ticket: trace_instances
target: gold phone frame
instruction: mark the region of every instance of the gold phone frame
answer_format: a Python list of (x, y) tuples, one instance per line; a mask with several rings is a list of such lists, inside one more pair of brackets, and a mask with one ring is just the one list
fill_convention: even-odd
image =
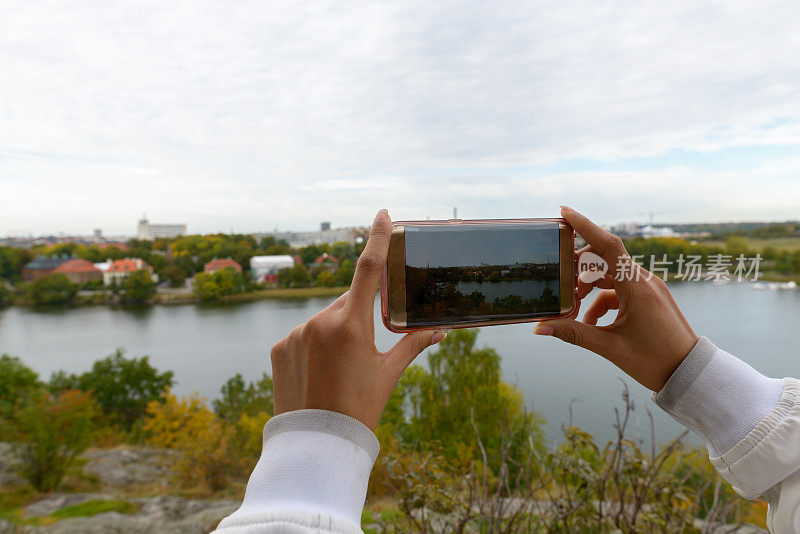
[[(506, 219), (484, 220), (462, 220), (454, 219), (442, 221), (398, 221), (393, 224), (386, 266), (381, 281), (382, 313), (384, 325), (391, 331), (400, 333), (424, 329), (450, 329), (541, 321), (549, 319), (572, 316), (577, 309), (577, 276), (575, 260), (575, 232), (566, 220), (560, 219)], [(536, 224), (558, 222), (559, 234), (560, 297), (560, 314), (530, 318), (513, 318), (488, 321), (471, 321), (459, 323), (451, 323), (434, 326), (407, 326), (407, 317), (405, 279), (405, 226), (414, 226), (460, 224)]]

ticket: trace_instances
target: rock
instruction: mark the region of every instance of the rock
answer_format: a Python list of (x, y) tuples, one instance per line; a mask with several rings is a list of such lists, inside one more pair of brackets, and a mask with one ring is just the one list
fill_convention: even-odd
[(113, 499), (114, 497), (110, 495), (87, 493), (51, 493), (42, 499), (25, 507), (25, 513), (28, 517), (43, 516), (48, 516), (59, 510), (92, 500), (104, 500)]
[(0, 487), (7, 485), (21, 484), (25, 482), (23, 478), (18, 473), (18, 457), (11, 443), (0, 443)]
[(167, 487), (169, 483), (169, 467), (175, 460), (177, 453), (169, 450), (146, 447), (119, 447), (111, 449), (98, 449), (86, 451), (82, 456), (89, 460), (83, 468), (84, 473), (97, 476), (103, 486), (112, 487), (124, 487), (132, 485), (151, 484), (155, 483)]
[(37, 534), (98, 534), (102, 533), (131, 534), (145, 532), (155, 532), (169, 534), (204, 534), (216, 527), (220, 520), (235, 511), (240, 505), (240, 501), (226, 500), (199, 500), (165, 496), (149, 498), (136, 498), (129, 501), (141, 506), (136, 514), (124, 514), (116, 512), (108, 512), (89, 517), (64, 519), (54, 524), (28, 531)]

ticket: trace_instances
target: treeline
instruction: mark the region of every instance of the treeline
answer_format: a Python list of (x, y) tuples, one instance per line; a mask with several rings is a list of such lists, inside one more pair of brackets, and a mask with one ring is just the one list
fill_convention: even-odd
[[(722, 483), (702, 452), (674, 443), (652, 449), (625, 434), (633, 404), (627, 401), (617, 416), (619, 438), (601, 446), (589, 434), (575, 427), (565, 426), (562, 442), (554, 446), (544, 442), (541, 417), (526, 409), (521, 392), (501, 379), (500, 357), (494, 349), (476, 347), (477, 331), (453, 331), (428, 358), (427, 366), (411, 366), (390, 398), (376, 431), (382, 450), (371, 475), (364, 524), (390, 532), (427, 531), (537, 532), (626, 531), (693, 532), (696, 516), (718, 521), (749, 521), (763, 510), (737, 498), (728, 485)], [(170, 390), (174, 383), (173, 373), (154, 369), (147, 357), (127, 358), (120, 350), (81, 374), (56, 373), (47, 381), (43, 381), (19, 359), (5, 355), (0, 358), (0, 432), (20, 452), (22, 475), (41, 492), (59, 488), (69, 467), (86, 447), (142, 442), (175, 450), (179, 459), (171, 465), (176, 484), (188, 490), (227, 494), (241, 490), (259, 455), (263, 425), (273, 414), (272, 382), (268, 374), (249, 383), (238, 374), (228, 380), (210, 406), (197, 395), (178, 399)], [(372, 508), (375, 501), (384, 503), (381, 509)]]
[[(156, 294), (156, 284), (147, 281), (144, 272), (116, 287), (105, 288), (100, 280), (81, 284), (73, 283), (64, 274), (52, 274), (32, 283), (22, 282), (22, 268), (39, 255), (54, 257), (74, 257), (97, 263), (110, 259), (140, 258), (149, 264), (160, 281), (174, 288), (183, 287), (187, 279), (196, 276), (195, 293), (202, 301), (213, 301), (228, 296), (265, 288), (253, 282), (250, 273), (250, 258), (257, 255), (292, 255), (301, 259), (294, 267), (278, 273), (278, 287), (347, 286), (352, 279), (355, 263), (364, 245), (345, 242), (291, 248), (286, 241), (267, 236), (258, 241), (251, 235), (239, 234), (214, 234), (202, 236), (195, 235), (149, 241), (131, 239), (126, 244), (126, 249), (111, 245), (102, 247), (71, 243), (35, 247), (28, 249), (4, 246), (0, 247), (0, 306), (17, 302), (41, 305), (61, 305), (76, 302), (79, 290), (103, 290), (109, 294), (86, 298), (87, 302), (123, 302), (136, 304), (146, 302)], [(205, 264), (215, 258), (232, 258), (242, 267), (242, 272), (203, 274)], [(314, 259), (325, 254), (336, 261), (335, 268), (314, 264)]]
[(634, 238), (625, 240), (625, 245), (631, 256), (639, 256), (645, 268), (650, 268), (651, 257), (658, 263), (666, 256), (669, 264), (663, 266), (673, 273), (678, 271), (679, 265), (678, 260), (682, 255), (685, 261), (691, 256), (699, 256), (701, 264), (705, 265), (709, 262), (709, 258), (716, 255), (730, 256), (730, 261), (735, 268), (737, 258), (741, 255), (745, 257), (749, 266), (750, 260), (759, 254), (762, 260), (759, 266), (760, 273), (772, 272), (788, 275), (795, 275), (800, 274), (800, 250), (780, 250), (771, 246), (767, 246), (760, 250), (756, 250), (749, 245), (746, 238), (740, 235), (729, 235), (726, 239), (724, 245), (711, 244), (701, 241), (691, 241), (680, 238)]

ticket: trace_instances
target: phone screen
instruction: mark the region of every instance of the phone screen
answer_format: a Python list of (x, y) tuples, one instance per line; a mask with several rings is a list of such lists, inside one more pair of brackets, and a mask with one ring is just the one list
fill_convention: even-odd
[(531, 224), (455, 225), (406, 226), (405, 231), (405, 269), (407, 326), (424, 326), (515, 318), (529, 318), (559, 314), (560, 307), (559, 227), (556, 222)]

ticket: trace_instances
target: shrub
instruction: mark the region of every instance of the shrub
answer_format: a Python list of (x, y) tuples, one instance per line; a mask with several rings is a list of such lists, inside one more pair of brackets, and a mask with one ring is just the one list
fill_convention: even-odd
[(226, 267), (213, 273), (200, 273), (195, 276), (194, 281), (194, 291), (201, 301), (214, 301), (226, 296), (242, 293), (245, 289), (245, 281), (242, 273), (230, 267)]
[(152, 278), (151, 273), (147, 270), (139, 270), (132, 273), (122, 281), (121, 287), (124, 292), (123, 300), (129, 303), (136, 304), (141, 304), (146, 302), (152, 298), (156, 293), (156, 285)]
[(125, 430), (130, 431), (136, 422), (142, 420), (146, 412), (148, 404), (153, 401), (163, 401), (169, 389), (174, 383), (172, 371), (159, 372), (157, 368), (150, 365), (148, 356), (137, 358), (125, 358), (123, 349), (118, 349), (115, 353), (94, 363), (91, 370), (79, 375), (67, 375), (62, 371), (54, 374), (51, 378), (49, 385), (50, 390), (56, 392), (67, 389), (77, 389), (91, 393), (106, 416), (121, 425)]
[(156, 446), (175, 449), (181, 452), (180, 458), (173, 467), (177, 481), (187, 487), (202, 485), (213, 492), (221, 489), (225, 486), (231, 462), (228, 440), (220, 422), (197, 394), (190, 397), (179, 399), (169, 392), (164, 403), (154, 401), (148, 404), (144, 430), (149, 433), (149, 442)]
[(32, 283), (29, 290), (30, 298), (38, 305), (57, 305), (66, 304), (72, 302), (77, 294), (79, 289), (78, 284), (72, 283), (65, 274), (57, 273), (39, 279)]
[(16, 445), (18, 452), (23, 475), (33, 487), (40, 491), (50, 492), (58, 488), (65, 474), (76, 458), (91, 443), (92, 419), (96, 409), (94, 401), (89, 393), (78, 391), (65, 391), (59, 395), (43, 394), (20, 410), (15, 418), (20, 438)]
[(542, 442), (542, 434), (539, 428), (540, 419), (523, 409), (522, 393), (500, 380), (500, 356), (491, 348), (475, 349), (477, 330), (453, 330), (428, 357), (428, 370), (412, 365), (400, 381), (401, 392), (410, 408), (410, 424), (398, 424), (398, 435), (402, 441), (411, 444), (418, 443), (422, 446), (438, 441), (445, 444), (443, 452), (448, 458), (479, 459), (481, 452), (472, 439), (476, 431), (480, 434), (485, 448), (493, 450), (498, 449), (503, 428), (497, 423), (500, 416), (510, 425), (508, 431), (519, 439), (528, 440), (527, 429), (531, 429), (533, 433), (530, 437), (539, 446)]
[(307, 268), (304, 264), (296, 264), (295, 267), (280, 269), (277, 274), (277, 280), (278, 286), (283, 288), (308, 287), (311, 282), (311, 278)]
[(321, 287), (333, 287), (335, 282), (334, 275), (326, 270), (321, 270), (317, 275), (315, 279), (315, 285)]
[(347, 286), (351, 285), (355, 270), (354, 269), (354, 265), (352, 261), (348, 259), (342, 261), (334, 274), (334, 284), (337, 286)]
[(13, 422), (15, 411), (27, 400), (34, 396), (41, 389), (42, 385), (35, 372), (23, 364), (20, 359), (3, 353), (0, 357), (0, 436), (12, 436), (15, 430)]
[(4, 280), (0, 279), (0, 307), (5, 306), (11, 303), (12, 292), (7, 288)]
[(160, 278), (163, 280), (168, 282), (170, 287), (176, 288), (179, 287), (183, 287), (186, 277), (186, 272), (180, 267), (176, 265), (170, 265), (163, 268), (160, 272)]
[(245, 383), (242, 374), (238, 373), (223, 383), (220, 399), (215, 399), (212, 404), (214, 411), (220, 419), (229, 424), (236, 423), (243, 415), (254, 416), (263, 412), (269, 414), (273, 414), (273, 383), (271, 377), (264, 373), (259, 381)]

